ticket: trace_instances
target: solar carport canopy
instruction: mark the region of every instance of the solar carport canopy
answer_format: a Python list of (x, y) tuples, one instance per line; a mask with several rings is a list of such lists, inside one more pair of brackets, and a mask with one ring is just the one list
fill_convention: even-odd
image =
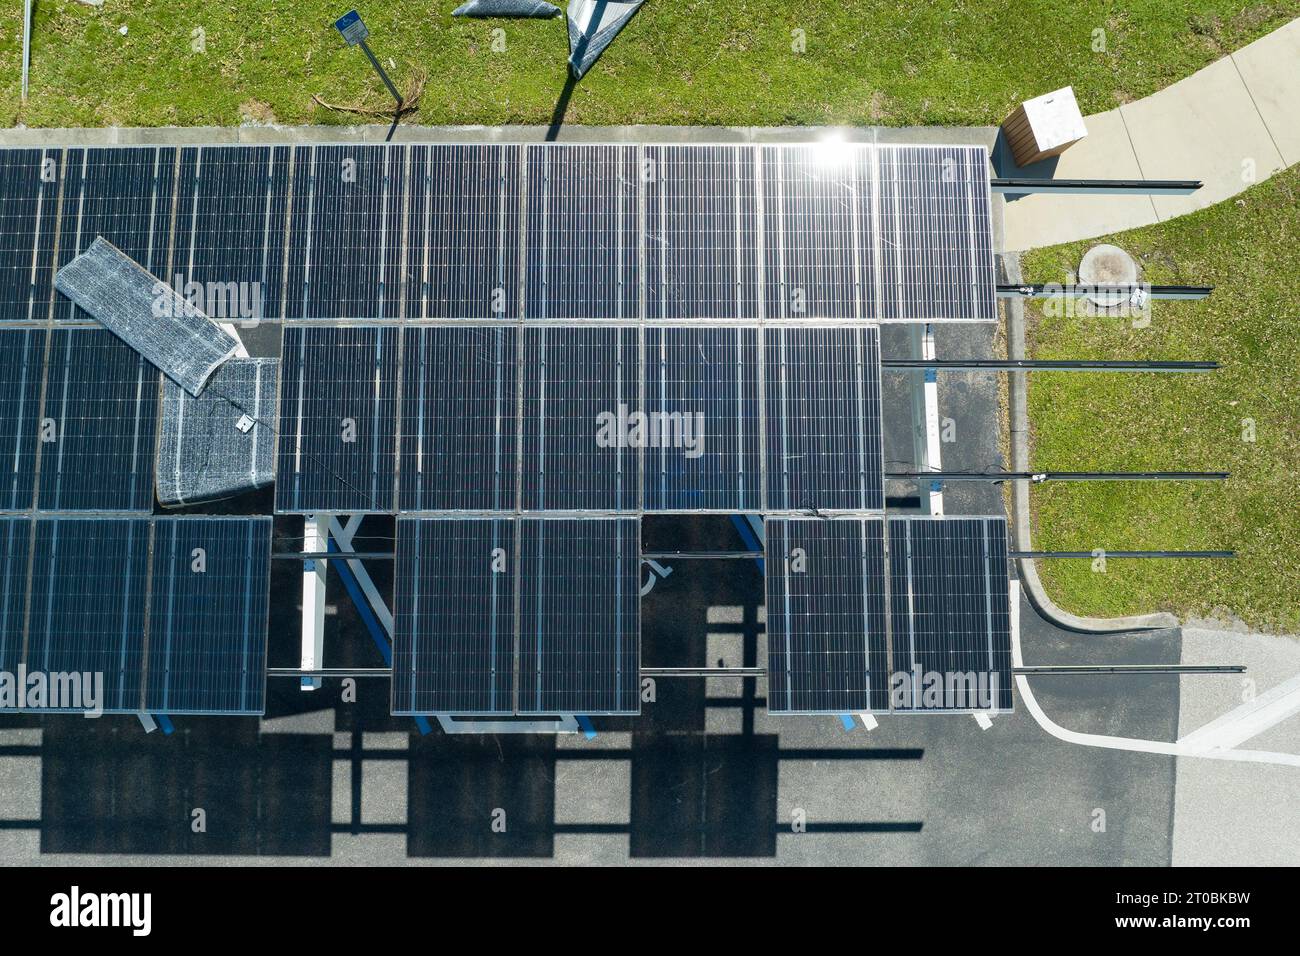
[(993, 321), (996, 315), (987, 154), (980, 146), (810, 145), (338, 145), (0, 149), (0, 180), (6, 199), (0, 231), (0, 321), (41, 322), (91, 318), (54, 290), (53, 274), (102, 236), (150, 273), (207, 289), (210, 317), (284, 320), (377, 319), (676, 320)]

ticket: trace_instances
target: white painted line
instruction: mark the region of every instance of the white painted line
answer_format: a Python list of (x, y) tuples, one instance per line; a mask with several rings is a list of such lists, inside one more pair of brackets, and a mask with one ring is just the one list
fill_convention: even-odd
[(877, 729), (879, 725), (877, 718), (872, 713), (861, 713), (857, 715), (861, 720), (865, 729), (869, 731)]
[(1249, 740), (1300, 711), (1300, 674), (1179, 739), (1179, 745), (1201, 749), (1229, 749)]
[(981, 711), (975, 711), (972, 715), (981, 730), (989, 730), (992, 726), (992, 718), (989, 713)]
[[(1057, 739), (1082, 746), (1166, 755), (1199, 757), (1300, 767), (1300, 755), (1272, 752), (1219, 749), (1205, 750), (1174, 743), (1076, 732), (1060, 727), (1047, 716), (1035, 698), (1025, 675), (1016, 675), (1016, 682), (1026, 708), (1043, 730)], [(1019, 596), (1019, 582), (1012, 582), (1011, 629), (1013, 667), (1024, 666), (1020, 637), (1018, 604)]]

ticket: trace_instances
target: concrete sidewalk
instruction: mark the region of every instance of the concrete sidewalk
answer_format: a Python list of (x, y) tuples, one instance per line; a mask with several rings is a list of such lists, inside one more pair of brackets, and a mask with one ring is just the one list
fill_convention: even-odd
[(1058, 157), (1018, 170), (1000, 139), (993, 157), (999, 174), (1064, 179), (1201, 179), (1205, 186), (1188, 197), (1059, 196), (1009, 196), (1005, 206), (1005, 249), (1017, 251), (1095, 237), (1168, 219), (1220, 202), (1300, 160), (1300, 23), (1300, 18), (1196, 73), (1144, 99), (1086, 118), (1088, 136)]

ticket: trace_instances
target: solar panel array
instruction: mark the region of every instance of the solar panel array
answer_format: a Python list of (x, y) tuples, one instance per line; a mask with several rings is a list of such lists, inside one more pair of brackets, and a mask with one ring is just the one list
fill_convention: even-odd
[[(102, 675), (101, 708), (108, 713), (141, 712), (227, 714), (259, 714), (264, 708), (271, 519), (222, 517), (38, 517), (0, 517), (0, 622), (0, 671), (29, 673)], [(55, 710), (81, 709), (62, 702)]]
[(452, 714), (465, 715), (634, 714), (639, 712), (639, 527), (636, 519), (495, 519), (399, 518), (397, 528), (392, 709), (395, 714)]
[(107, 330), (74, 328), (20, 329), (0, 329), (0, 436), (4, 481), (0, 489), (0, 509), (12, 511), (151, 511), (160, 377), (157, 371)]
[(987, 156), (979, 146), (826, 145), (319, 145), (9, 149), (0, 151), (0, 187), (7, 199), (0, 239), (0, 321), (89, 320), (74, 304), (54, 293), (52, 275), (100, 235), (186, 296), (196, 289), (212, 318), (409, 320), (460, 319), (991, 321), (996, 317)]
[(768, 519), (766, 523), (769, 708), (774, 713), (915, 712), (926, 711), (1009, 711), (1012, 706), (1007, 534), (1005, 518), (889, 517), (887, 543), (883, 519)]
[(419, 326), (399, 330), (384, 326), (288, 328), (285, 337), (277, 498), (279, 511), (515, 512), (570, 511), (637, 514), (646, 511), (880, 511), (884, 507), (878, 330), (873, 327), (544, 326)]

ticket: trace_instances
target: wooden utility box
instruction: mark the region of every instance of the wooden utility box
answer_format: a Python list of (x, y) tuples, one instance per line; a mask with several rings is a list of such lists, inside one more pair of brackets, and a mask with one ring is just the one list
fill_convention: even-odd
[(1088, 134), (1071, 86), (1066, 87), (1025, 102), (1001, 125), (1016, 165), (1022, 167), (1060, 154), (1071, 145)]

